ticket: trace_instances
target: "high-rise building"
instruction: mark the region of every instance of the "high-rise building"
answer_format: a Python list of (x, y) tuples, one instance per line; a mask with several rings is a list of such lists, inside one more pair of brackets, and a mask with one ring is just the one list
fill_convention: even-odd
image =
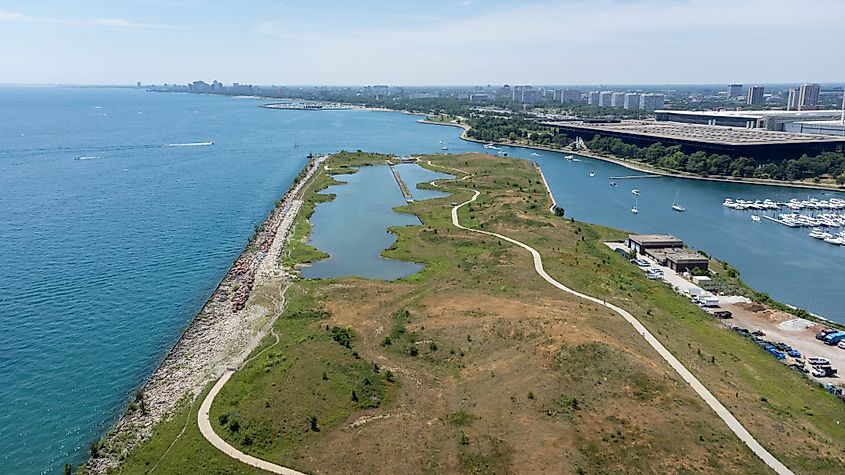
[(657, 109), (661, 109), (665, 102), (665, 96), (661, 94), (648, 93), (641, 96), (641, 102), (640, 109), (648, 111), (653, 111)]
[(612, 107), (618, 108), (622, 108), (624, 104), (625, 93), (621, 92), (612, 93), (610, 105)]
[(599, 95), (599, 104), (597, 104), (601, 107), (611, 107), (612, 92), (610, 91), (601, 91)]
[(561, 90), (559, 94), (559, 99), (561, 103), (576, 102), (581, 100), (581, 95), (580, 91), (576, 90)]
[(591, 91), (593, 92), (589, 92), (587, 96), (588, 100), (588, 105), (594, 106), (598, 106), (599, 104), (600, 96), (600, 92), (596, 91)]
[(641, 97), (639, 93), (627, 93), (626, 92), (623, 107), (624, 105), (624, 109), (639, 109), (640, 107)]
[(817, 108), (819, 100), (820, 86), (819, 84), (815, 84), (805, 83), (800, 87), (798, 101), (798, 110), (813, 110)]
[(727, 93), (727, 97), (730, 98), (740, 97), (742, 94), (742, 84), (730, 84), (728, 87)]
[(751, 105), (753, 106), (758, 105), (762, 105), (764, 102), (764, 88), (761, 86), (753, 86), (748, 89), (747, 96), (747, 105)]
[(790, 111), (797, 110), (798, 105), (799, 93), (797, 89), (793, 88), (789, 89), (788, 93), (787, 106), (787, 110)]

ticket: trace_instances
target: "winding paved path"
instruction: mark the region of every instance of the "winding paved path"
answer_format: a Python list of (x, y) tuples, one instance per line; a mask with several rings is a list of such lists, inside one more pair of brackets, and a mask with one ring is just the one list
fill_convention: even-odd
[[(780, 475), (794, 475), (792, 471), (765, 449), (715, 396), (667, 349), (630, 313), (622, 308), (592, 296), (570, 289), (553, 278), (545, 271), (540, 253), (532, 247), (519, 241), (497, 233), (465, 227), (459, 223), (458, 212), (460, 208), (475, 201), (481, 193), (476, 190), (468, 190), (473, 192), (473, 196), (468, 200), (453, 207), (451, 211), (452, 224), (462, 230), (496, 237), (518, 246), (530, 252), (532, 256), (535, 270), (541, 277), (556, 288), (583, 299), (609, 308), (624, 318), (692, 388), (714, 411), (739, 438), (768, 466)], [(230, 369), (225, 372), (208, 394), (200, 407), (198, 415), (198, 425), (203, 436), (215, 447), (227, 455), (246, 464), (273, 473), (285, 475), (306, 475), (301, 472), (262, 460), (244, 453), (229, 444), (215, 433), (209, 419), (210, 408), (215, 397), (235, 371)], [(471, 176), (467, 174), (459, 180), (465, 180)], [(436, 166), (429, 161), (429, 165)]]
[(234, 370), (227, 370), (224, 374), (217, 382), (208, 394), (200, 407), (198, 415), (198, 420), (199, 430), (209, 443), (222, 452), (230, 457), (249, 465), (273, 473), (285, 475), (306, 475), (300, 472), (268, 462), (249, 455), (242, 452), (225, 441), (214, 431), (209, 419), (209, 412), (214, 399), (222, 388), (234, 373)]
[(755, 439), (717, 398), (667, 349), (629, 312), (617, 306), (600, 299), (579, 292), (567, 287), (551, 277), (544, 269), (541, 255), (538, 251), (524, 243), (500, 234), (466, 227), (460, 224), (458, 217), (458, 210), (462, 207), (475, 201), (481, 193), (476, 190), (468, 190), (474, 193), (470, 199), (453, 207), (451, 212), (453, 225), (458, 228), (472, 232), (493, 236), (511, 243), (529, 251), (533, 258), (535, 271), (550, 284), (563, 291), (589, 301), (609, 308), (624, 318), (692, 388), (717, 414), (738, 437), (767, 465), (780, 475), (793, 475), (793, 472), (770, 453)]

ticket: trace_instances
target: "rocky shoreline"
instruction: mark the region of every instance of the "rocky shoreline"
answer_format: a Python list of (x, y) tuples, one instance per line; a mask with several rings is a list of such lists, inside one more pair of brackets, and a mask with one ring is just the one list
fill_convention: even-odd
[(302, 205), (300, 192), (328, 156), (311, 159), (295, 179), (293, 185), (275, 207), (181, 337), (130, 403), (125, 412), (102, 441), (92, 446), (91, 457), (83, 467), (82, 473), (103, 474), (119, 466), (126, 454), (151, 435), (156, 425), (168, 418), (185, 397), (194, 400), (208, 383), (217, 379), (228, 368), (239, 366), (266, 335), (273, 320), (273, 314), (280, 312), (289, 278), (281, 264), (282, 253), (296, 217)]

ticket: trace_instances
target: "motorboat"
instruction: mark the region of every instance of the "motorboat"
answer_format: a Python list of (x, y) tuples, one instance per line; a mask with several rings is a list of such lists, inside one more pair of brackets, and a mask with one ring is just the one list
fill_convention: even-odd
[(757, 215), (751, 215), (751, 219), (756, 222), (762, 221), (761, 220), (761, 218)]
[(630, 192), (634, 195), (637, 196), (639, 196), (640, 193), (638, 189), (634, 189)]
[(672, 205), (672, 209), (675, 211), (680, 212), (684, 212), (685, 208), (677, 203), (677, 202), (679, 195), (679, 188), (676, 192), (675, 198)]
[(596, 172), (590, 172), (589, 175), (590, 177), (594, 177), (596, 174)]

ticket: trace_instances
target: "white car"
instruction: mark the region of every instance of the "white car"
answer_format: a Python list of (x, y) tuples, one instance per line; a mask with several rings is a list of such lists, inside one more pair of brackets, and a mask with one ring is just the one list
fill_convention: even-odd
[(830, 365), (830, 361), (826, 358), (822, 357), (810, 357), (806, 359), (808, 363), (813, 366), (819, 366)]
[(844, 340), (842, 341), (838, 344), (838, 347), (841, 349), (845, 349), (845, 340)]

